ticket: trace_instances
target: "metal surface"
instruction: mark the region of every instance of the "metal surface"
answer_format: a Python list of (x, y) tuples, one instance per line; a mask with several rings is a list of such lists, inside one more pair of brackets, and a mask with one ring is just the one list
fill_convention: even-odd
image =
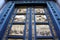
[[(10, 2), (7, 3), (2, 10), (3, 10), (1, 14), (0, 15), (0, 40), (6, 40), (4, 39), (9, 40), (60, 40), (60, 15), (59, 17), (60, 13), (59, 15), (60, 11), (59, 12), (60, 9), (57, 8), (59, 8), (57, 4), (55, 2), (51, 1), (47, 2), (49, 1), (45, 2), (36, 2), (38, 1), (34, 2), (35, 1), (31, 2), (17, 2), (19, 1), (15, 2), (10, 1)], [(21, 7), (19, 8), (14, 6), (18, 5), (16, 4), (21, 4), (19, 6)], [(42, 7), (41, 9), (42, 3), (43, 4), (47, 7)], [(29, 7), (27, 4), (27, 3), (31, 5)], [(23, 7), (20, 6), (21, 5), (23, 4)], [(37, 3), (39, 7), (36, 7), (37, 5)], [(36, 5), (32, 5), (35, 3)], [(14, 16), (14, 17), (11, 16), (15, 15)], [(40, 3), (41, 5), (39, 5)]]
[[(48, 9), (50, 9), (50, 14), (51, 12), (50, 16), (54, 16), (50, 18), (53, 19), (52, 21), (55, 27), (54, 27), (57, 35), (59, 38), (60, 40), (60, 26), (59, 21), (60, 17), (59, 19), (60, 15), (59, 17), (60, 13), (59, 15), (60, 12), (58, 8), (58, 5), (54, 2), (48, 2), (50, 3), (46, 2), (48, 3), (47, 6), (48, 4)], [(53, 3), (53, 4), (52, 5), (52, 3)], [(54, 6), (54, 7), (53, 8), (53, 6)]]
[[(7, 27), (11, 17), (10, 16), (12, 15), (12, 11), (14, 7), (14, 3), (10, 2), (8, 2), (5, 6), (4, 11), (3, 9), (3, 14), (1, 14), (0, 19), (0, 24), (1, 22), (0, 29), (0, 39), (2, 39), (6, 30)], [(2, 29), (3, 29), (3, 30), (2, 31)]]

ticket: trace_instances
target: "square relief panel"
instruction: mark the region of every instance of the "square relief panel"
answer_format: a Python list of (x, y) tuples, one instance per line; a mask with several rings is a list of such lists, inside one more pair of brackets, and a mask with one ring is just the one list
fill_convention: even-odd
[(17, 11), (17, 13), (26, 13), (26, 8), (18, 8)]
[(16, 15), (14, 19), (14, 22), (25, 22), (26, 18), (26, 15)]
[(46, 15), (35, 15), (35, 21), (38, 22), (48, 22)]
[(50, 25), (36, 25), (36, 30), (37, 36), (52, 36), (49, 26)]
[(9, 35), (18, 35), (23, 36), (24, 32), (24, 25), (12, 25), (12, 27)]
[(35, 8), (35, 13), (45, 13), (45, 12), (44, 8)]

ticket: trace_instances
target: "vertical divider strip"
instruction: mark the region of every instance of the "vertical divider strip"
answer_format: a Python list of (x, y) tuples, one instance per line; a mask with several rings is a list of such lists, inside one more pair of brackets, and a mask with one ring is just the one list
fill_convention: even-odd
[(6, 40), (10, 39), (9, 38), (9, 34), (12, 27), (14, 20), (15, 15), (16, 17), (17, 10), (16, 8), (16, 10), (13, 15), (14, 15), (12, 22), (13, 23), (9, 23), (11, 24), (10, 27), (8, 31), (7, 39)]
[(52, 35), (52, 39), (55, 39), (53, 38), (54, 36), (51, 25), (52, 25), (51, 22), (50, 18), (48, 13), (50, 13), (46, 11), (48, 10), (44, 9), (45, 11), (46, 16), (48, 20), (49, 29), (50, 29)]
[(36, 26), (35, 15), (35, 7), (34, 10), (34, 34), (35, 32), (34, 36), (34, 40), (36, 40)]
[(27, 14), (28, 8), (26, 8), (26, 18), (25, 22), (24, 33), (24, 39), (23, 40), (27, 39), (26, 38), (26, 24), (27, 20), (26, 22), (27, 18)]
[(25, 22), (24, 33), (24, 39), (22, 40), (26, 40), (26, 29), (27, 19), (28, 15), (27, 17), (28, 13), (28, 8), (26, 8), (26, 18)]
[(32, 40), (32, 10), (31, 12), (32, 8), (30, 6), (30, 11), (29, 15), (30, 13), (29, 17), (30, 15), (29, 20), (29, 31), (28, 40)]

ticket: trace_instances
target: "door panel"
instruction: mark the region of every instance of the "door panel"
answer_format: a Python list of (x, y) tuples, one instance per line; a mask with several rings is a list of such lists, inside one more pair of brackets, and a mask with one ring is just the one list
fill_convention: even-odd
[[(41, 7), (37, 6), (36, 7), (34, 6), (26, 7), (25, 5), (25, 7), (21, 7), (15, 8), (15, 12), (14, 10), (15, 14), (16, 12), (13, 22), (11, 29), (9, 33), (9, 39), (7, 40), (23, 40), (21, 39), (28, 40), (52, 40), (53, 38), (53, 33), (49, 22), (48, 18), (46, 14), (47, 14), (46, 11), (48, 9), (43, 7), (39, 6)], [(47, 12), (49, 13), (48, 10)]]

